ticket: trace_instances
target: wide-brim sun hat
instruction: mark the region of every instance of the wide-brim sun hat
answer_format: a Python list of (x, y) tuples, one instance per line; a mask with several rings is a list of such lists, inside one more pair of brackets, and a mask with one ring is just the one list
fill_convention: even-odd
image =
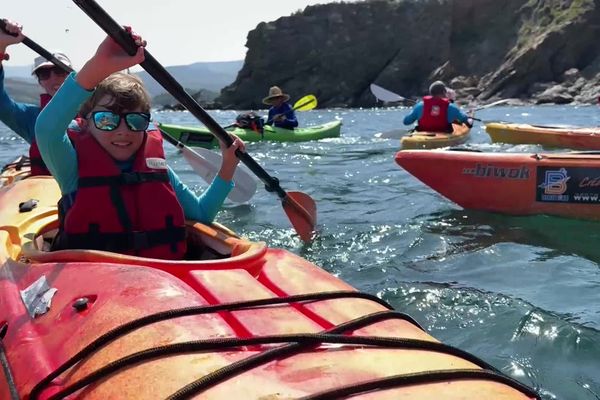
[[(42, 68), (53, 67), (54, 65), (52, 62), (41, 56), (34, 58), (34, 63), (31, 74), (33, 75), (38, 70)], [(54, 55), (53, 56), (68, 67), (72, 69), (73, 67), (72, 63), (68, 57), (63, 53), (58, 51), (51, 54)]]
[(269, 90), (269, 95), (262, 100), (263, 104), (271, 105), (272, 104), (274, 99), (279, 98), (283, 98), (285, 102), (286, 100), (287, 102), (290, 98), (289, 94), (282, 93), (284, 92), (277, 86), (272, 86)]

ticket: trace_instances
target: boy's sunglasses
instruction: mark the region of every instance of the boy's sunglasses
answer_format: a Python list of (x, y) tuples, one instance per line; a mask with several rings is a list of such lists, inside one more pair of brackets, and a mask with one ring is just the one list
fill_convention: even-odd
[(120, 114), (110, 111), (96, 111), (91, 114), (94, 125), (97, 129), (110, 132), (118, 128), (122, 118), (124, 118), (127, 126), (131, 131), (140, 132), (147, 130), (151, 117), (149, 113), (139, 112), (132, 112)]
[(53, 73), (58, 76), (65, 77), (68, 73), (68, 72), (59, 67), (55, 66), (54, 67), (46, 68), (41, 68), (35, 71), (35, 73), (37, 76), (39, 80), (46, 80), (50, 78), (51, 74), (52, 73)]

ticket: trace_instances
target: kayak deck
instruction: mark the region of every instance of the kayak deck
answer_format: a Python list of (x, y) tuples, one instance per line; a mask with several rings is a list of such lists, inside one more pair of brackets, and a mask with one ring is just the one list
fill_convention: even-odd
[(454, 146), (465, 143), (468, 139), (470, 134), (470, 128), (465, 125), (459, 124), (453, 124), (453, 133), (428, 132), (420, 131), (415, 131), (409, 135), (405, 136), (401, 138), (401, 149), (430, 149), (443, 147)]
[(490, 123), (486, 125), (486, 131), (493, 142), (516, 144), (537, 144), (548, 147), (565, 148), (580, 150), (600, 150), (600, 128), (569, 128), (545, 126), (540, 126), (525, 124), (516, 124)]
[[(189, 222), (187, 239), (190, 250), (186, 260), (176, 261), (151, 259), (100, 251), (82, 250), (46, 251), (57, 227), (56, 204), (60, 191), (52, 177), (35, 177), (0, 188), (0, 320), (8, 328), (2, 341), (16, 393), (21, 397), (40, 398), (69, 396), (87, 400), (118, 398), (177, 398), (234, 399), (343, 398), (354, 395), (371, 399), (491, 398), (496, 399), (532, 399), (538, 395), (471, 355), (439, 343), (408, 316), (394, 311), (377, 297), (357, 293), (354, 288), (306, 260), (284, 250), (268, 248), (264, 243), (245, 240), (223, 227)], [(56, 290), (45, 313), (32, 318), (20, 295), (42, 277)], [(19, 212), (19, 205), (32, 197), (39, 200), (35, 209)], [(0, 398), (10, 398), (8, 381), (0, 379)]]
[[(236, 128), (228, 128), (227, 132), (233, 133), (246, 142), (270, 141), (283, 142), (299, 142), (316, 140), (339, 137), (340, 135), (342, 122), (338, 120), (315, 126), (296, 128), (292, 130), (274, 127), (266, 125), (262, 134), (249, 129)], [(166, 124), (159, 124), (160, 128), (181, 142), (189, 146), (203, 147), (207, 148), (218, 147), (218, 140), (207, 128), (201, 127), (194, 127)]]

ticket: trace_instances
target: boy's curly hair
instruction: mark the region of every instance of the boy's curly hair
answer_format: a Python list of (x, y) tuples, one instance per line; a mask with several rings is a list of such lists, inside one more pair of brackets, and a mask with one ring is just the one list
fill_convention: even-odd
[(137, 76), (125, 73), (119, 72), (111, 75), (104, 79), (97, 87), (94, 93), (80, 108), (80, 115), (86, 117), (91, 111), (107, 95), (111, 97), (110, 103), (101, 105), (114, 112), (121, 113), (139, 108), (143, 112), (150, 112), (150, 97), (143, 84), (142, 80)]

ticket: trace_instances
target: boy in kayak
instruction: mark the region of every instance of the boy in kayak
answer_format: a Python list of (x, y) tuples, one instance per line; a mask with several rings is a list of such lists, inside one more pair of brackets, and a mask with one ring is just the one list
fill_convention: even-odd
[[(29, 153), (31, 165), (31, 175), (51, 175), (42, 160), (35, 139), (35, 122), (41, 110), (50, 100), (65, 80), (67, 73), (42, 57), (35, 58), (32, 73), (36, 75), (39, 84), (45, 92), (40, 95), (40, 105), (35, 105), (15, 102), (6, 92), (4, 86), (4, 71), (2, 67), (2, 62), (10, 58), (6, 51), (8, 46), (22, 42), (25, 37), (22, 33), (22, 25), (4, 19), (6, 26), (6, 32), (0, 29), (0, 120), (8, 127), (30, 144)], [(62, 53), (57, 52), (52, 55), (72, 69), (72, 64), (68, 57)]]
[[(223, 162), (219, 173), (205, 192), (199, 198), (185, 185), (166, 163), (161, 134), (150, 120), (150, 99), (140, 79), (135, 76), (116, 72), (141, 63), (144, 59), (144, 40), (130, 32), (139, 48), (135, 56), (129, 56), (109, 36), (101, 43), (96, 52), (77, 74), (71, 73), (53, 99), (40, 114), (36, 126), (36, 138), (43, 158), (58, 183), (63, 195), (59, 203), (60, 229), (52, 249), (94, 249), (162, 259), (182, 259), (186, 253), (185, 220), (189, 219), (208, 224), (212, 222), (233, 185), (232, 178), (238, 163), (235, 150), (244, 151), (244, 144), (237, 136), (229, 148), (222, 147)], [(80, 119), (70, 120), (79, 111)]]
[(269, 110), (266, 125), (272, 125), (279, 128), (283, 128), (292, 130), (299, 125), (294, 111), (291, 105), (288, 103), (290, 96), (286, 94), (277, 86), (274, 86), (269, 89), (269, 95), (263, 99), (263, 103), (271, 106)]
[(418, 120), (418, 124), (415, 130), (420, 131), (453, 133), (452, 122), (457, 121), (472, 127), (467, 114), (460, 110), (461, 109), (448, 99), (447, 90), (445, 84), (440, 81), (433, 82), (429, 89), (430, 95), (425, 97), (414, 106), (410, 114), (406, 116), (403, 121), (404, 125), (409, 125)]

